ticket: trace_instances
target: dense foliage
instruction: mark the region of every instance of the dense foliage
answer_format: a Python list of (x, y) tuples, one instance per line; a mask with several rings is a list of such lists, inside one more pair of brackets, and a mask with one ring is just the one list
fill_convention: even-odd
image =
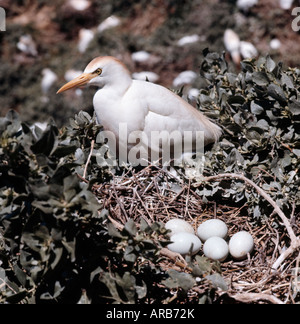
[[(101, 128), (87, 113), (82, 112), (70, 122), (71, 126), (61, 131), (51, 122), (43, 133), (37, 126), (29, 127), (20, 121), (17, 114), (12, 111), (5, 117), (0, 120), (1, 140), (0, 162), (1, 166), (1, 191), (0, 195), (1, 243), (0, 257), (2, 272), (2, 286), (0, 302), (16, 303), (21, 302), (41, 303), (112, 302), (124, 303), (147, 302), (158, 302), (170, 298), (172, 289), (176, 287), (186, 291), (196, 283), (194, 277), (173, 271), (169, 273), (161, 269), (158, 260), (161, 258), (159, 252), (168, 242), (163, 224), (155, 223), (150, 226), (142, 219), (139, 225), (130, 220), (120, 232), (108, 219), (108, 212), (103, 209), (91, 191), (92, 183), (105, 181), (112, 177), (112, 171), (98, 167), (94, 156), (89, 170), (90, 186), (77, 176), (83, 173), (82, 165), (86, 162), (91, 148), (91, 142)], [(198, 265), (194, 265), (195, 276), (216, 272), (209, 262), (203, 262), (200, 257)], [(102, 144), (96, 144), (94, 154), (100, 148)]]
[[(73, 303), (80, 302), (155, 303), (171, 301), (174, 288), (183, 294), (177, 294), (177, 299), (185, 300), (187, 292), (194, 286), (203, 284), (206, 288), (198, 294), (198, 301), (206, 301), (213, 286), (226, 290), (226, 283), (222, 280), (220, 266), (198, 256), (189, 260), (190, 273), (162, 269), (160, 250), (168, 244), (166, 233), (161, 223), (147, 224), (142, 218), (138, 224), (132, 221), (126, 223), (123, 230), (118, 229), (111, 223), (108, 213), (101, 205), (91, 189), (94, 183), (108, 182), (114, 173), (123, 171), (99, 167), (96, 162), (96, 155), (102, 144), (96, 143), (88, 170), (88, 183), (82, 180), (83, 171), (91, 150), (91, 143), (102, 128), (87, 113), (81, 112), (70, 122), (70, 126), (59, 130), (51, 120), (44, 132), (35, 125), (31, 127), (21, 121), (16, 113), (11, 111), (0, 122), (0, 265), (1, 291), (0, 302), (13, 303)], [(224, 130), (223, 140), (207, 153), (205, 176), (228, 172), (242, 173), (257, 183), (275, 200), (288, 216), (300, 212), (299, 174), (300, 156), (300, 103), (300, 69), (283, 69), (282, 64), (277, 64), (269, 57), (242, 63), (242, 70), (238, 75), (230, 73), (223, 56), (205, 51), (205, 57), (201, 68), (202, 84), (198, 103), (205, 112), (213, 118), (218, 119)], [(231, 204), (242, 205), (246, 203), (254, 221), (261, 221), (272, 213), (272, 209), (256, 193), (247, 190), (244, 183), (235, 180), (201, 184), (198, 191), (204, 200), (221, 200)]]
[[(238, 74), (230, 73), (224, 56), (206, 51), (201, 70), (204, 85), (200, 93), (199, 104), (208, 114), (212, 114), (211, 107), (216, 107), (212, 117), (219, 119), (219, 124), (223, 126), (224, 135), (223, 140), (211, 151), (206, 154), (207, 169), (206, 175), (225, 173), (241, 173), (253, 180), (272, 197), (289, 217), (294, 209), (299, 213), (300, 203), (300, 193), (299, 189), (300, 181), (299, 173), (300, 161), (300, 69), (284, 69), (282, 63), (276, 64), (268, 55), (257, 60), (244, 61), (241, 65), (242, 71)], [(236, 203), (241, 204), (247, 203), (250, 208), (250, 213), (257, 219), (268, 216), (272, 213), (272, 208), (267, 204), (255, 193), (247, 191), (244, 184), (240, 182), (233, 182), (229, 189), (227, 183), (220, 186), (217, 182), (209, 188), (205, 187), (202, 193), (207, 198), (227, 197)]]

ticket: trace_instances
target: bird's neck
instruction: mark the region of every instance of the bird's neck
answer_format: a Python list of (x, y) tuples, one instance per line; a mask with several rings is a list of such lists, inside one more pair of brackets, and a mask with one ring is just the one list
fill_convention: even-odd
[(112, 91), (117, 95), (123, 96), (129, 88), (133, 82), (130, 74), (129, 71), (122, 66), (117, 66), (115, 67), (110, 69), (110, 74), (108, 80), (107, 78), (104, 86), (103, 89)]

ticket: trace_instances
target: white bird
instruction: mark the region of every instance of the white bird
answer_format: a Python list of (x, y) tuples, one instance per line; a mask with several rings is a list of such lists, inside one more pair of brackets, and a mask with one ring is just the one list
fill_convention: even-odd
[(270, 42), (270, 48), (273, 50), (279, 50), (281, 48), (282, 44), (280, 40), (276, 38), (274, 40), (273, 38)]
[(193, 71), (185, 71), (181, 73), (174, 79), (173, 84), (174, 87), (179, 87), (179, 86), (192, 84), (196, 79), (197, 78), (197, 74)]
[(231, 29), (227, 29), (224, 34), (224, 44), (228, 52), (230, 53), (233, 60), (235, 64), (239, 65), (241, 60), (240, 51), (240, 37)]
[(86, 0), (69, 0), (68, 3), (71, 7), (77, 11), (84, 11), (90, 7), (91, 6), (91, 2)]
[[(206, 145), (217, 141), (221, 134), (221, 129), (195, 108), (171, 91), (159, 85), (144, 81), (133, 80), (129, 71), (123, 63), (114, 57), (104, 56), (106, 57), (98, 57), (88, 64), (83, 74), (63, 86), (57, 93), (61, 93), (67, 90), (85, 85), (92, 85), (99, 88), (94, 97), (93, 103), (98, 121), (106, 130), (114, 134), (118, 143), (123, 141), (130, 149), (129, 139), (120, 138), (120, 125), (127, 125), (128, 134), (136, 132), (142, 132), (149, 139), (154, 132), (179, 132), (184, 136), (186, 131), (192, 133), (191, 142), (189, 146), (182, 154), (190, 153), (193, 148), (199, 132), (203, 132), (204, 136), (202, 144)], [(141, 145), (146, 146), (148, 150), (153, 148), (150, 142), (145, 141), (143, 136)], [(175, 146), (179, 143), (174, 143)]]
[(57, 80), (58, 78), (56, 74), (54, 72), (47, 68), (44, 68), (42, 72), (43, 77), (41, 83), (41, 87), (44, 94), (46, 94), (48, 93), (50, 89)]
[(258, 4), (258, 0), (238, 0), (237, 3), (237, 7), (242, 10), (246, 12), (250, 11), (249, 10), (249, 9)]
[(80, 76), (83, 72), (84, 71), (71, 69), (65, 72), (64, 79), (68, 82)]
[(177, 45), (182, 47), (184, 46), (198, 42), (201, 40), (200, 36), (196, 34), (192, 35), (190, 35), (182, 37), (177, 43)]
[(200, 91), (199, 90), (195, 88), (191, 88), (188, 93), (188, 99), (191, 100), (196, 100), (199, 95)]
[(290, 10), (292, 8), (294, 1), (295, 0), (280, 0), (280, 7), (284, 10)]
[(113, 15), (107, 18), (99, 25), (97, 29), (99, 34), (100, 33), (101, 33), (108, 29), (114, 28), (119, 26), (121, 23), (121, 22), (120, 18), (117, 17)]
[(140, 63), (146, 62), (150, 59), (151, 55), (151, 54), (145, 51), (138, 51), (140, 52), (136, 52), (131, 55), (133, 61)]
[(31, 35), (26, 34), (26, 35), (21, 36), (17, 44), (17, 48), (24, 53), (28, 55), (34, 56), (34, 57), (38, 55), (37, 47)]
[(95, 34), (93, 30), (87, 29), (81, 29), (79, 32), (79, 38), (78, 47), (78, 51), (81, 53), (85, 53), (90, 44), (93, 40), (95, 36)]
[(254, 58), (258, 56), (258, 52), (256, 48), (253, 44), (249, 42), (241, 41), (240, 44), (240, 52), (243, 58), (245, 59), (249, 59)]

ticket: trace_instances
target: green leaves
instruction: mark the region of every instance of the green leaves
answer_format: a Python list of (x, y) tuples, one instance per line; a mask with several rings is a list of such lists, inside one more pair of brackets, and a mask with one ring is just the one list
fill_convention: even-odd
[(52, 151), (56, 149), (57, 145), (57, 141), (58, 129), (54, 126), (50, 125), (45, 132), (44, 132), (39, 140), (31, 146), (31, 149), (34, 154), (43, 154), (47, 156), (51, 154)]
[(273, 61), (271, 57), (268, 55), (266, 58), (266, 60), (265, 65), (268, 72), (271, 73), (274, 71), (277, 65), (276, 65), (275, 61)]
[[(35, 126), (31, 128), (25, 124), (21, 124), (16, 113), (10, 112), (6, 117), (0, 120), (0, 124), (7, 129), (1, 129), (0, 138), (2, 145), (0, 153), (0, 230), (4, 231), (5, 244), (4, 249), (5, 253), (0, 252), (0, 258), (3, 263), (6, 258), (13, 267), (13, 271), (8, 269), (10, 280), (18, 286), (13, 290), (21, 292), (15, 299), (33, 297), (37, 300), (60, 300), (65, 292), (68, 285), (62, 278), (61, 268), (68, 273), (70, 278), (79, 272), (81, 260), (86, 259), (79, 253), (79, 248), (87, 238), (85, 235), (91, 237), (90, 224), (94, 224), (94, 229), (101, 230), (103, 221), (98, 212), (101, 207), (95, 197), (89, 189), (87, 184), (81, 183), (75, 172), (77, 165), (75, 155), (78, 145), (75, 139), (76, 135), (71, 131), (73, 138), (63, 132), (60, 134), (56, 126), (51, 121), (44, 132)], [(89, 122), (89, 131), (93, 133), (95, 124), (90, 116)], [(9, 291), (5, 291), (4, 298), (9, 297)], [(24, 289), (29, 291), (32, 293), (23, 293)], [(87, 231), (81, 231), (85, 227)], [(41, 282), (45, 283), (44, 288)]]
[[(107, 211), (102, 209), (91, 189), (94, 183), (99, 183), (112, 176), (108, 169), (98, 167), (93, 154), (89, 170), (90, 184), (81, 181), (76, 173), (81, 173), (91, 151), (91, 143), (101, 129), (94, 118), (82, 112), (71, 121), (71, 126), (59, 131), (52, 121), (45, 131), (20, 123), (18, 116), (11, 111), (6, 118), (0, 120), (3, 130), (0, 136), (2, 146), (0, 152), (0, 224), (1, 242), (0, 259), (8, 277), (9, 287), (13, 287), (14, 293), (8, 288), (0, 292), (0, 302), (75, 303), (81, 300), (83, 288), (90, 303), (102, 302), (133, 303), (151, 296), (153, 289), (158, 295), (157, 300), (163, 300), (169, 296), (161, 282), (169, 276), (159, 267), (160, 250), (169, 243), (165, 237), (166, 231), (161, 224), (154, 223), (150, 226), (143, 218), (139, 225), (129, 219), (122, 231), (117, 230), (109, 221)], [(96, 143), (94, 148), (95, 152), (101, 148), (101, 144)]]
[(196, 280), (190, 275), (186, 273), (181, 273), (171, 269), (171, 270), (168, 271), (169, 278), (164, 281), (163, 280), (163, 284), (167, 286), (168, 288), (172, 289), (180, 287), (186, 292), (192, 288), (196, 283)]
[[(206, 153), (207, 169), (207, 175), (229, 172), (243, 173), (256, 182), (264, 184), (266, 191), (280, 204), (287, 214), (292, 213), (294, 203), (296, 207), (296, 215), (300, 208), (299, 175), (300, 160), (298, 153), (300, 145), (300, 74), (298, 69), (284, 69), (281, 63), (277, 63), (269, 56), (263, 57), (258, 60), (246, 60), (241, 63), (242, 71), (237, 75), (230, 73), (225, 69), (216, 70), (216, 66), (221, 66), (220, 60), (224, 60), (222, 55), (206, 53), (201, 73), (208, 87), (200, 92), (206, 93), (210, 98), (199, 97), (199, 105), (203, 111), (209, 111), (212, 105), (219, 108), (218, 114), (214, 114), (224, 128), (224, 135), (222, 140), (213, 150)], [(226, 203), (237, 203), (241, 204), (248, 202), (250, 214), (258, 216), (262, 219), (269, 216), (272, 212), (268, 205), (259, 200), (255, 193), (249, 194), (244, 190), (238, 190), (235, 184), (231, 184), (229, 189), (226, 181), (221, 183), (207, 186), (201, 190), (206, 193), (206, 198), (212, 200), (227, 197)]]

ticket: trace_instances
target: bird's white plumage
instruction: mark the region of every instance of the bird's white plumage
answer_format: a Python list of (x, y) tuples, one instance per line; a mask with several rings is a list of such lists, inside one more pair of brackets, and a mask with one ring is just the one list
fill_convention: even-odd
[(132, 78), (136, 80), (145, 81), (147, 80), (151, 82), (155, 82), (159, 80), (159, 75), (156, 74), (156, 73), (148, 71), (144, 71), (140, 72), (136, 72), (132, 74)]
[[(169, 90), (161, 86), (145, 81), (132, 80), (131, 76), (125, 65), (118, 60), (112, 57), (101, 57), (93, 60), (87, 67), (84, 72), (83, 76), (76, 79), (62, 88), (59, 92), (62, 92), (76, 86), (83, 84), (83, 80), (87, 79), (85, 83), (97, 86), (99, 89), (96, 93), (93, 101), (94, 107), (98, 120), (106, 130), (113, 132), (118, 140), (120, 124), (127, 124), (128, 133), (139, 131), (143, 132), (151, 139), (151, 132), (155, 131), (159, 132), (164, 131), (171, 133), (175, 131), (182, 133), (188, 131), (192, 132), (203, 131), (205, 135), (205, 145), (217, 141), (221, 133), (221, 129), (201, 113), (181, 98)], [(99, 76), (95, 71), (101, 71)], [(144, 145), (149, 145), (149, 142), (145, 142)]]

